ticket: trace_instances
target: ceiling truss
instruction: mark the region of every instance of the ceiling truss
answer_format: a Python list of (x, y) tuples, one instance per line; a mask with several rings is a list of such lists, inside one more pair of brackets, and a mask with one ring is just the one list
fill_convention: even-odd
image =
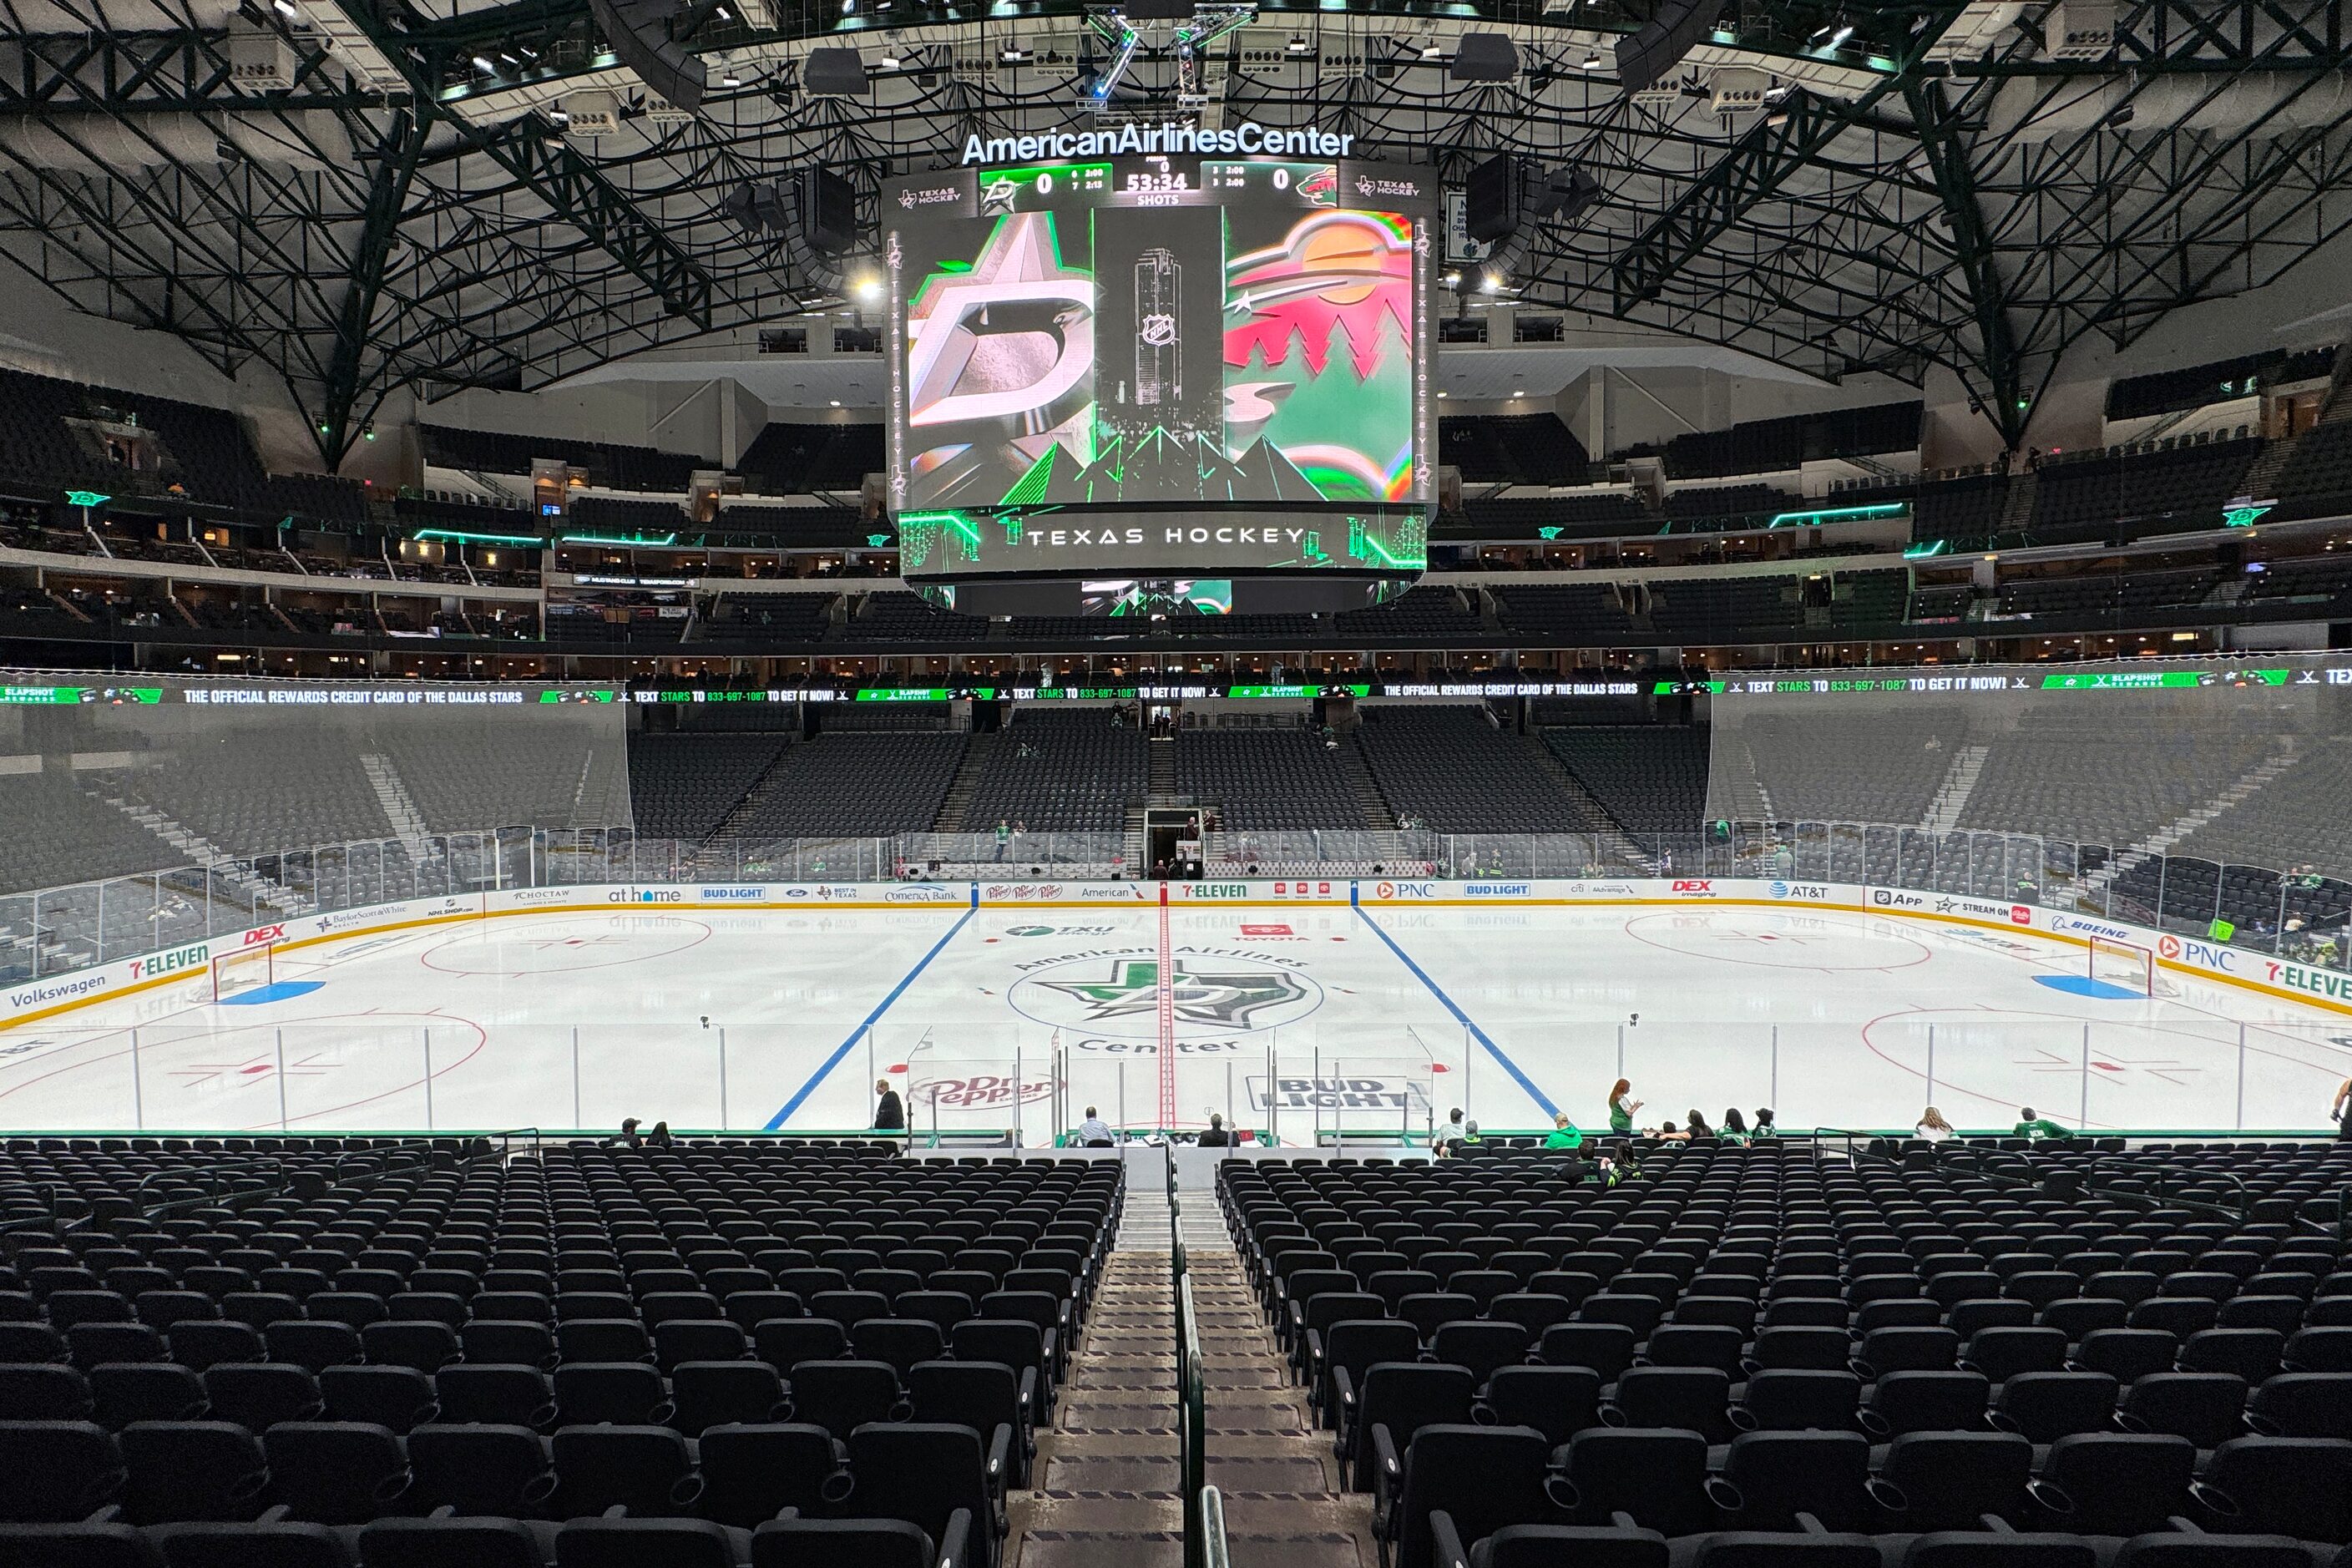
[[(249, 6), (240, 21), (147, 0), (140, 27), (115, 26), (95, 0), (0, 0), (0, 250), (83, 310), (178, 333), (227, 370), (262, 364), (293, 389), (331, 465), (392, 391), (533, 386), (639, 350), (787, 316), (812, 298), (806, 254), (725, 217), (720, 197), (742, 180), (786, 180), (819, 163), (850, 171), (869, 200), (881, 174), (952, 162), (963, 139), (1087, 123), (1073, 84), (1089, 46), (1077, 6), (1055, 0), (1017, 20), (952, 24), (945, 6), (902, 0), (870, 100), (808, 99), (796, 83), (808, 40), (859, 42), (875, 68), (886, 37), (832, 6), (703, 5), (692, 19), (713, 80), (700, 117), (673, 124), (635, 111), (615, 135), (567, 139), (551, 112), (567, 89), (595, 85), (644, 103), (580, 0), (530, 0), (435, 16), (407, 0), (343, 0), (329, 28)], [(2090, 332), (2126, 344), (2178, 306), (2268, 283), (2352, 222), (2352, 115), (2336, 110), (2352, 52), (2336, 0), (2122, 0), (2112, 61), (2058, 62), (2043, 47), (2046, 0), (2031, 0), (2014, 27), (1961, 51), (1941, 44), (1973, 15), (1959, 0), (1907, 7), (1731, 5), (1698, 67), (1737, 59), (1774, 71), (1785, 89), (1768, 113), (1718, 121), (1702, 98), (1630, 103), (1589, 59), (1646, 13), (1647, 0), (1491, 0), (1477, 5), (1382, 7), (1378, 17), (1261, 3), (1258, 24), (1309, 42), (1295, 69), (1224, 73), (1225, 117), (1348, 131), (1377, 155), (1438, 159), (1455, 175), (1496, 149), (1585, 166), (1603, 194), (1579, 219), (1524, 235), (1502, 297), (1685, 332), (1832, 376), (1874, 370), (1912, 381), (1948, 372), (2011, 442), (2066, 350)], [(1456, 84), (1422, 55), (1466, 26), (1507, 26), (1520, 41), (1522, 73), (1507, 84)], [(1175, 108), (1176, 62), (1139, 56), (1121, 83), (1122, 108)], [(232, 68), (236, 32), (278, 39), (283, 79), (257, 89)], [(1859, 35), (1833, 56), (1818, 43), (1833, 17)], [(1034, 47), (1029, 63), (1003, 65), (1003, 43)], [(390, 68), (356, 69), (352, 37)]]

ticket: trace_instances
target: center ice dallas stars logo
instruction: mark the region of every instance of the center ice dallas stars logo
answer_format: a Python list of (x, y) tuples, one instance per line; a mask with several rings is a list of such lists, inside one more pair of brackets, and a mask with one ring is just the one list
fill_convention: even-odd
[[(1255, 1016), (1265, 1009), (1306, 999), (1308, 993), (1293, 976), (1276, 970), (1255, 970), (1221, 973), (1194, 972), (1180, 959), (1174, 965), (1170, 992), (1175, 1022), (1248, 1028)], [(1087, 1023), (1158, 1011), (1160, 966), (1156, 959), (1129, 958), (1113, 961), (1108, 981), (1040, 981), (1045, 988), (1075, 997), (1087, 1005)]]

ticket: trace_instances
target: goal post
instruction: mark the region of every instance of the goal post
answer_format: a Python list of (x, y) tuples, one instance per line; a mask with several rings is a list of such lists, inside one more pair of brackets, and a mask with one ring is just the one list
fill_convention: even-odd
[(251, 945), (212, 959), (213, 1002), (220, 1003), (245, 993), (268, 986), (274, 983), (274, 942)]
[(2152, 949), (2096, 935), (2089, 941), (2087, 974), (2090, 980), (2118, 986), (2146, 996), (2159, 994), (2157, 959)]

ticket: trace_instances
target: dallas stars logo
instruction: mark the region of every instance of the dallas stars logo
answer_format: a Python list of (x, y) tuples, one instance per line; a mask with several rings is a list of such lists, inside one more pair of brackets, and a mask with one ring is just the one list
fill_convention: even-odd
[[(1291, 975), (1269, 969), (1217, 973), (1192, 972), (1180, 959), (1175, 964), (1170, 990), (1176, 1022), (1247, 1028), (1260, 1011), (1306, 998), (1307, 992)], [(1160, 970), (1156, 959), (1121, 959), (1113, 963), (1111, 979), (1099, 982), (1040, 982), (1047, 988), (1064, 993), (1088, 1005), (1087, 1022), (1156, 1012), (1159, 1003)]]

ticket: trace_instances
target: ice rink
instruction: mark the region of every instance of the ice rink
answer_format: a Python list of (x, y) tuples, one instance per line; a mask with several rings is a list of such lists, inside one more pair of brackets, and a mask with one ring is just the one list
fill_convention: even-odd
[[(2167, 973), (2155, 998), (2084, 985), (2084, 949), (2034, 935), (1857, 912), (1727, 905), (1352, 909), (1340, 905), (969, 908), (960, 901), (905, 909), (562, 912), (475, 920), (326, 943), (278, 955), (270, 990), (215, 1005), (207, 984), (113, 1000), (0, 1033), (0, 1125), (22, 1129), (313, 1130), (611, 1126), (628, 1114), (688, 1127), (845, 1129), (866, 1125), (877, 1076), (908, 1086), (918, 1127), (1019, 1127), (1029, 1144), (1051, 1140), (1057, 1074), (1073, 1119), (1089, 1104), (1126, 1125), (1200, 1124), (1213, 1109), (1296, 1144), (1323, 1128), (1418, 1127), (1456, 1104), (1491, 1130), (1547, 1125), (1555, 1108), (1591, 1129), (1621, 1070), (1647, 1106), (1643, 1120), (1774, 1105), (1783, 1127), (1907, 1127), (1931, 1097), (1957, 1126), (2007, 1128), (2020, 1105), (2098, 1129), (2318, 1128), (2352, 1058), (2352, 1020), (2231, 986)], [(1163, 1032), (1176, 1047), (1169, 1082), (1160, 1068)]]

